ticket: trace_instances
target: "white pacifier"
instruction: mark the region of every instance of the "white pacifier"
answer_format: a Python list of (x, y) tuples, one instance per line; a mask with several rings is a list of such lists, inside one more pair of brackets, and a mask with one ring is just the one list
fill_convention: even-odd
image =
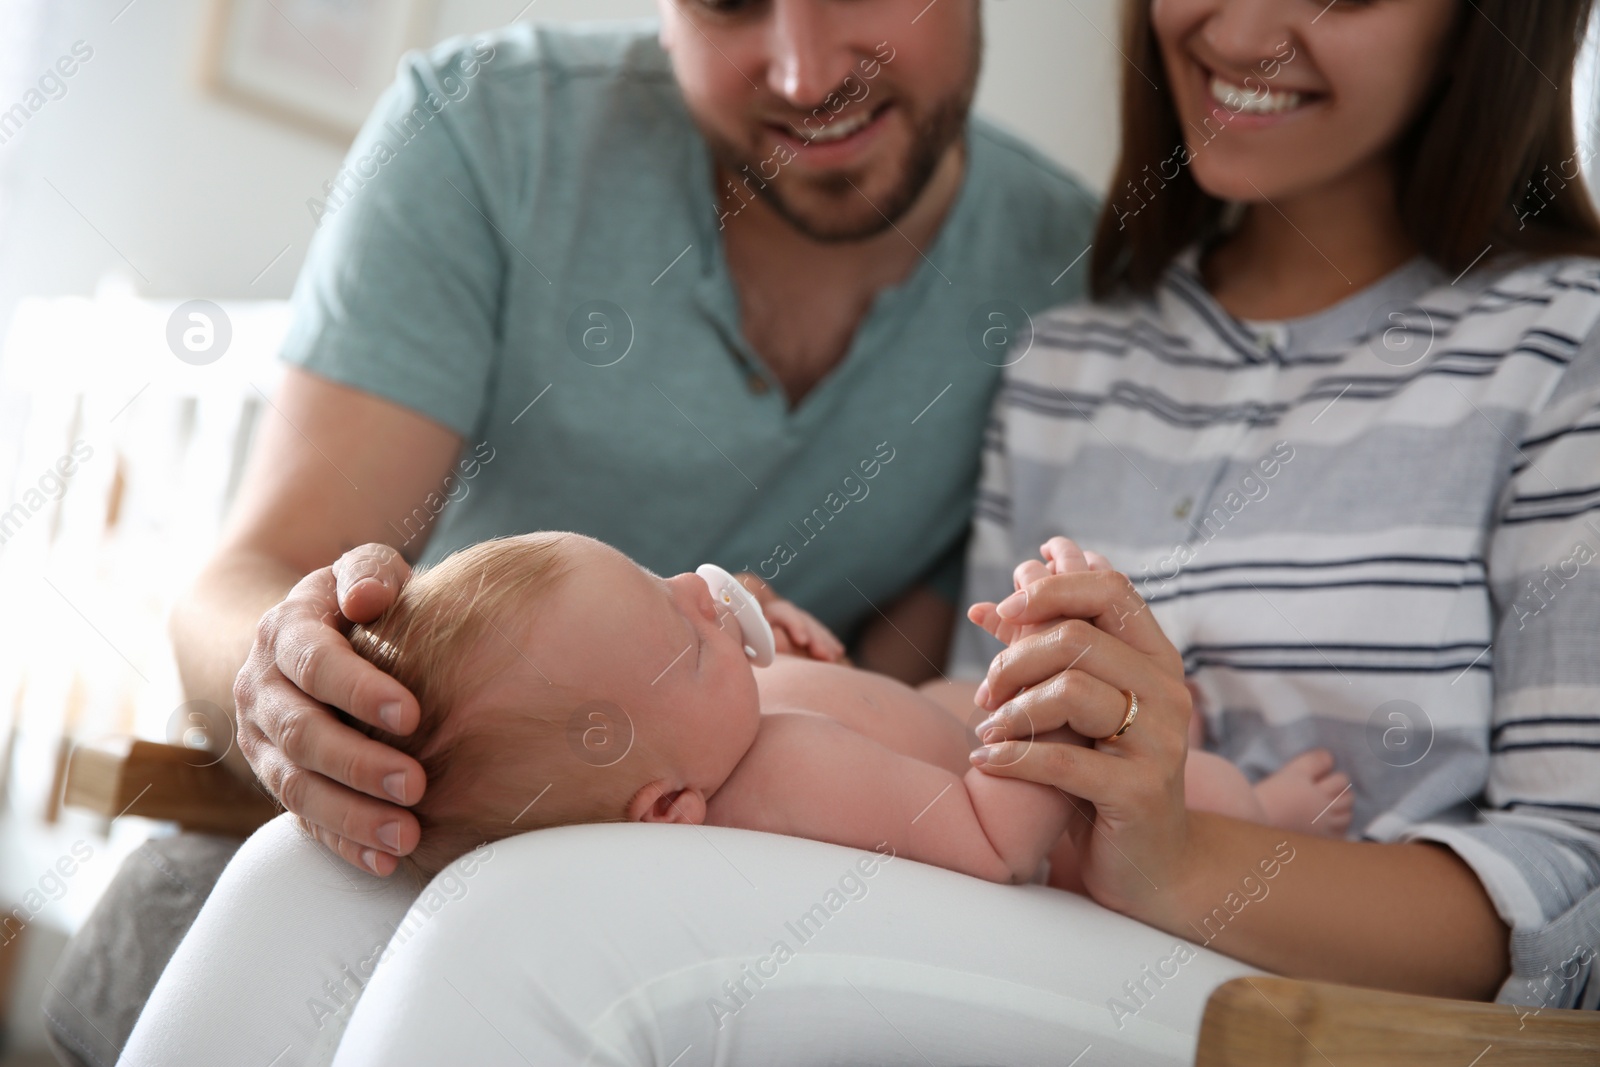
[(706, 582), (719, 609), (727, 611), (739, 624), (745, 651), (755, 667), (765, 667), (773, 664), (775, 656), (775, 642), (773, 632), (757, 599), (730, 573), (715, 564), (703, 564), (697, 568), (695, 573)]

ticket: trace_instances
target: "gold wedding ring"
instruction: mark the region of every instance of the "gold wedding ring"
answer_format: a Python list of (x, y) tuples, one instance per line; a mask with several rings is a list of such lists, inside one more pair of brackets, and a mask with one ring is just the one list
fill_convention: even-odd
[(1139, 703), (1136, 694), (1130, 690), (1123, 691), (1127, 701), (1127, 708), (1125, 717), (1120, 726), (1115, 732), (1103, 740), (1112, 741), (1118, 739), (1124, 735), (1134, 723), (1139, 710)]

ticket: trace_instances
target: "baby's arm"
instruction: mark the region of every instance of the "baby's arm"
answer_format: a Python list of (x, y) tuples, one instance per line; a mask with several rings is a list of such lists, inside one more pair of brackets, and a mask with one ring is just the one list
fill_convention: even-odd
[(777, 652), (832, 663), (849, 663), (845, 647), (827, 626), (808, 612), (778, 594), (767, 582), (751, 572), (742, 572), (736, 578), (756, 599), (772, 629)]
[(1023, 882), (1031, 880), (1068, 825), (1069, 803), (1058, 790), (1028, 782), (986, 775), (974, 768), (961, 775), (899, 753), (827, 717), (808, 712), (781, 712), (764, 715), (760, 736), (731, 782), (715, 796), (712, 822), (786, 834), (870, 850), (885, 842), (902, 856), (998, 882)]

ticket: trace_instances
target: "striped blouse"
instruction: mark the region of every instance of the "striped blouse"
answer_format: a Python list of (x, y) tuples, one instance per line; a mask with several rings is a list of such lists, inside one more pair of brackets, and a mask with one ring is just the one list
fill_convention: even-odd
[[(965, 600), (997, 600), (1011, 590), (1010, 570), (1056, 533), (1103, 552), (1135, 580), (1198, 685), (1209, 749), (1231, 759), (1256, 781), (1308, 747), (1328, 747), (1354, 783), (1353, 839), (1432, 840), (1452, 848), (1479, 876), (1511, 933), (1512, 974), (1499, 999), (1533, 1007), (1600, 1007), (1600, 611), (1600, 262), (1574, 258), (1472, 272), (1455, 281), (1420, 259), (1321, 313), (1283, 323), (1253, 324), (1232, 319), (1203, 289), (1191, 250), (1149, 299), (1057, 309), (1033, 323), (1033, 347), (1008, 371), (988, 430)], [(966, 623), (956, 639), (955, 672), (980, 675), (998, 644)]]

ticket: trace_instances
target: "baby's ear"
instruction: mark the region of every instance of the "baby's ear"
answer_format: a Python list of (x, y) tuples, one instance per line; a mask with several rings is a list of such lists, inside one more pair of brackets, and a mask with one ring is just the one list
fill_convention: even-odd
[(699, 790), (692, 788), (674, 789), (667, 780), (657, 780), (641, 788), (630, 801), (627, 808), (628, 821), (672, 823), (699, 825), (704, 824), (706, 813), (706, 802)]

